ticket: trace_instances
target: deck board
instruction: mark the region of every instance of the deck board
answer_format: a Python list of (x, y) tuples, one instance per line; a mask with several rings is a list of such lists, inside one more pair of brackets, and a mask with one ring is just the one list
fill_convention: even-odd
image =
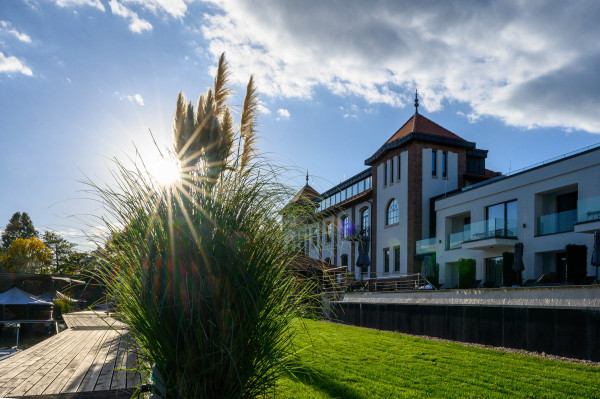
[(0, 361), (0, 396), (19, 397), (61, 397), (61, 395), (75, 395), (79, 393), (109, 393), (114, 397), (120, 390), (134, 389), (143, 383), (138, 372), (125, 370), (137, 366), (137, 348), (125, 324), (105, 315), (101, 317), (92, 312), (80, 312), (64, 315), (68, 329), (36, 345), (13, 356)]

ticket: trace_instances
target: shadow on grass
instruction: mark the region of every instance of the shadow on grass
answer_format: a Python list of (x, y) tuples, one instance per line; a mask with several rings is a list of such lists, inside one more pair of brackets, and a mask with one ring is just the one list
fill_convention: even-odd
[(294, 361), (291, 368), (292, 372), (288, 372), (290, 378), (297, 380), (306, 385), (312, 386), (318, 390), (323, 392), (334, 398), (361, 399), (366, 399), (370, 397), (356, 391), (347, 385), (339, 382), (332, 378), (330, 375), (317, 371), (310, 367)]

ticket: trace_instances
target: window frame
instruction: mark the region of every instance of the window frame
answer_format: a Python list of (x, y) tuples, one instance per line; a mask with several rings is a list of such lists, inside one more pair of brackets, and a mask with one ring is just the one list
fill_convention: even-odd
[[(394, 225), (399, 223), (399, 206), (397, 201), (394, 197), (388, 201), (388, 202), (385, 213), (385, 226), (389, 226)], [(391, 222), (390, 213), (390, 212), (392, 204), (395, 204), (394, 219), (396, 220), (392, 221)]]
[(442, 178), (447, 178), (448, 174), (448, 153), (446, 152), (442, 152)]
[(394, 272), (400, 272), (400, 256), (401, 254), (400, 249), (400, 245), (398, 245), (393, 247), (394, 255)]
[(388, 248), (384, 248), (383, 250), (383, 254), (384, 266), (383, 273), (389, 274), (390, 264), (390, 249)]
[(387, 174), (388, 170), (387, 166), (387, 162), (386, 160), (383, 164), (383, 186), (386, 187), (387, 185)]

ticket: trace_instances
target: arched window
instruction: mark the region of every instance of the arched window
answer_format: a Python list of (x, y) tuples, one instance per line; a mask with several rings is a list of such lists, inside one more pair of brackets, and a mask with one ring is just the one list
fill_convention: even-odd
[(369, 210), (370, 209), (366, 208), (365, 209), (361, 211), (360, 215), (361, 219), (361, 231), (364, 231), (365, 235), (369, 233)]
[(350, 221), (348, 217), (349, 216), (344, 215), (341, 219), (340, 228), (341, 226), (342, 233), (342, 237), (347, 237), (352, 234), (352, 230)]
[(386, 212), (386, 225), (390, 225), (393, 224), (398, 223), (399, 219), (399, 211), (397, 201), (393, 198), (388, 204)]

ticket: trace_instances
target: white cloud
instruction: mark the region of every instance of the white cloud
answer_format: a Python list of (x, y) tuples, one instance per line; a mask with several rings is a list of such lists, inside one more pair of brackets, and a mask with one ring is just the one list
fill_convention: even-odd
[(6, 57), (0, 50), (0, 73), (20, 73), (28, 76), (32, 76), (33, 74), (31, 69), (25, 65), (22, 61), (17, 58), (13, 56)]
[(117, 15), (129, 20), (129, 27), (130, 31), (138, 34), (148, 30), (152, 30), (152, 26), (149, 22), (145, 20), (140, 18), (137, 13), (133, 11), (121, 4), (115, 0), (110, 0), (109, 4), (112, 14)]
[(186, 1), (182, 0), (121, 0), (127, 4), (138, 5), (150, 11), (156, 15), (166, 13), (175, 18), (181, 18), (186, 14), (187, 8)]
[(136, 103), (140, 106), (144, 106), (144, 100), (141, 94), (138, 93), (131, 95), (122, 94), (116, 90), (115, 95), (117, 95), (121, 101), (126, 100), (132, 103)]
[(8, 21), (0, 20), (0, 32), (5, 32), (8, 34), (13, 36), (19, 40), (26, 43), (31, 43), (31, 37), (25, 33), (21, 32), (20, 32), (13, 27), (12, 23)]
[(262, 102), (260, 102), (257, 107), (258, 111), (261, 115), (270, 115), (271, 113), (270, 109), (265, 106)]
[(289, 120), (290, 118), (290, 112), (286, 109), (281, 108), (277, 110), (277, 115), (279, 116), (275, 119), (280, 120)]
[(400, 107), (412, 104), (414, 89), (418, 86), (422, 106), (431, 112), (441, 109), (445, 102), (459, 101), (470, 105), (469, 119), (474, 120), (485, 115), (495, 117), (511, 125), (530, 127), (548, 126), (581, 129), (600, 134), (600, 120), (597, 115), (600, 104), (600, 27), (596, 20), (600, 12), (600, 2), (471, 2), (447, 1), (413, 2), (348, 0), (342, 3), (311, 0), (300, 2), (273, 0), (258, 2), (247, 0), (212, 0), (215, 12), (204, 16), (202, 32), (208, 43), (208, 51), (216, 57), (225, 50), (232, 68), (234, 82), (244, 84), (253, 72), (260, 90), (266, 95), (309, 99), (318, 86), (340, 96), (360, 97), (370, 103), (382, 103)]
[(88, 6), (96, 8), (104, 12), (106, 10), (100, 0), (53, 0), (57, 5), (61, 7), (75, 7)]
[(142, 96), (138, 93), (135, 93), (137, 94), (125, 96), (131, 102), (136, 102), (138, 105), (143, 106), (144, 106), (144, 101)]

